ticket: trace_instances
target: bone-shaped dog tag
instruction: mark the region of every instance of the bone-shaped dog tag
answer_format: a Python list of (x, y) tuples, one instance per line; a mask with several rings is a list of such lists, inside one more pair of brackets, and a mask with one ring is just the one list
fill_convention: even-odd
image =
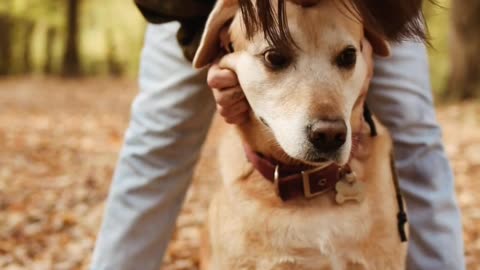
[(341, 181), (337, 182), (335, 188), (337, 193), (335, 199), (338, 204), (342, 204), (347, 201), (352, 201), (361, 202), (364, 198), (364, 183), (357, 181), (354, 173), (350, 173), (345, 175)]

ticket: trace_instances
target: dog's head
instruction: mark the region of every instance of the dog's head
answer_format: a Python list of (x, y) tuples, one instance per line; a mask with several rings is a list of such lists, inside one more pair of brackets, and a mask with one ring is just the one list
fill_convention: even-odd
[[(245, 15), (248, 9), (256, 9), (256, 5), (241, 5), (235, 0), (219, 0), (207, 21), (205, 32), (194, 62), (194, 66), (201, 67), (209, 64), (218, 53), (222, 28), (227, 27), (228, 31), (223, 43), (231, 43), (234, 51), (229, 57), (235, 61), (225, 60), (224, 65), (236, 72), (241, 86), (253, 110), (253, 116), (248, 127), (243, 129), (250, 143), (255, 144), (256, 148), (285, 153), (289, 158), (310, 164), (333, 162), (344, 164), (348, 161), (352, 146), (352, 132), (356, 120), (361, 118), (363, 98), (362, 88), (367, 75), (367, 62), (362, 53), (362, 41), (365, 36), (365, 28), (355, 6), (348, 1), (326, 0), (297, 0), (285, 3), (283, 12), (274, 8), (274, 14), (279, 13), (285, 15), (275, 19), (280, 28), (272, 30), (281, 32), (282, 23), (289, 26), (282, 38), (276, 40), (271, 36), (283, 36), (279, 33), (270, 34), (260, 31), (256, 31)], [(390, 49), (386, 39), (371, 33), (369, 37), (375, 53), (385, 56), (389, 55)], [(308, 4), (297, 4), (303, 1)]]

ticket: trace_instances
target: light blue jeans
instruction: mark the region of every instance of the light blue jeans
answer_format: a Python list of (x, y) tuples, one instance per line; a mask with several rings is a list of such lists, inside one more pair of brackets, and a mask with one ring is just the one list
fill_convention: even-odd
[[(142, 57), (140, 75), (140, 91), (133, 104), (130, 123), (108, 198), (103, 222), (93, 257), (92, 270), (158, 270), (174, 228), (175, 222), (191, 180), (193, 168), (197, 160), (214, 111), (213, 99), (206, 85), (206, 71), (195, 71), (183, 56), (175, 38), (177, 23), (159, 25), (149, 25)], [(377, 59), (375, 73), (369, 98), (370, 107), (389, 129), (394, 139), (396, 151), (396, 160), (401, 180), (400, 184), (408, 206), (411, 231), (409, 246), (408, 270), (464, 270), (464, 264), (461, 219), (455, 198), (453, 176), (443, 149), (440, 129), (436, 121), (429, 80), (426, 50), (422, 44), (406, 42), (393, 47), (393, 57), (386, 59)]]

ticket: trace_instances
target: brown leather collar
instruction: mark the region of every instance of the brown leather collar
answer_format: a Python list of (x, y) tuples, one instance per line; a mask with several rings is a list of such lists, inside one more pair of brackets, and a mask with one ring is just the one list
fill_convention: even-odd
[(248, 145), (244, 145), (245, 151), (247, 158), (257, 171), (261, 174), (268, 180), (274, 183), (279, 197), (284, 201), (300, 196), (307, 198), (311, 198), (334, 189), (338, 181), (342, 179), (346, 172), (351, 172), (349, 165), (341, 166), (334, 164), (328, 165), (324, 167), (313, 168), (306, 166), (291, 166), (279, 164), (278, 162), (271, 160), (258, 153), (254, 152)]

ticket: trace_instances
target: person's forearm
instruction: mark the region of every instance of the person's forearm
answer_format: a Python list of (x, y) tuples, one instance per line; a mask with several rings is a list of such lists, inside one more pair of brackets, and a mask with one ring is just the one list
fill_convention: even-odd
[(93, 270), (158, 270), (165, 250), (175, 225), (175, 221), (191, 179), (192, 172), (214, 111), (213, 101), (205, 83), (207, 73), (194, 70), (189, 62), (183, 58), (174, 38), (179, 25), (175, 23), (160, 25), (150, 25), (147, 31), (145, 45), (142, 56), (140, 76), (140, 91), (132, 106), (131, 120), (110, 190), (102, 226), (97, 242), (91, 268)]
[(411, 230), (408, 263), (408, 269), (435, 270), (439, 269), (460, 270), (464, 269), (463, 245), (461, 221), (458, 207), (455, 200), (453, 175), (443, 149), (441, 130), (436, 121), (435, 112), (430, 85), (428, 62), (425, 46), (419, 43), (406, 42), (393, 47), (393, 53), (391, 59), (377, 59), (376, 66), (368, 101), (376, 116), (388, 127), (394, 142), (397, 167), (399, 173), (401, 189), (405, 196), (409, 214), (409, 221)]

